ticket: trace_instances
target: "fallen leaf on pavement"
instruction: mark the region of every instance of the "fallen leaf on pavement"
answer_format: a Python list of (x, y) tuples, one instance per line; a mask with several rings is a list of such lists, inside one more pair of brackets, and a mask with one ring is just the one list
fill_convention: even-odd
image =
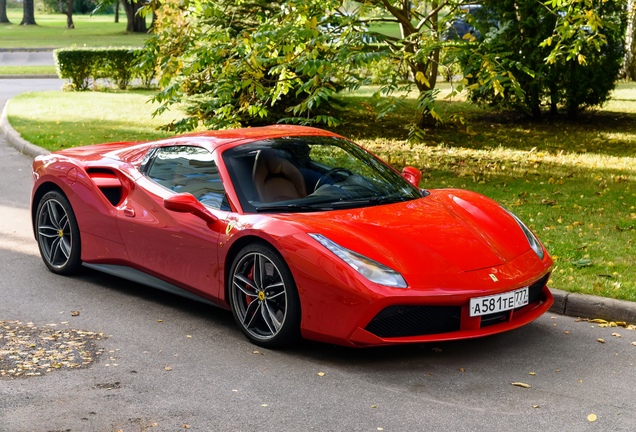
[(596, 340), (598, 341), (597, 342), (601, 343), (605, 343), (605, 340), (601, 338), (600, 338)]
[(512, 382), (511, 384), (514, 386), (516, 386), (524, 388), (531, 388), (531, 386), (529, 384), (521, 382)]
[(587, 416), (587, 420), (590, 422), (595, 422), (597, 419), (597, 415), (595, 414), (590, 414)]
[(319, 372), (316, 374), (320, 377), (326, 376), (325, 375), (325, 373), (323, 372)]

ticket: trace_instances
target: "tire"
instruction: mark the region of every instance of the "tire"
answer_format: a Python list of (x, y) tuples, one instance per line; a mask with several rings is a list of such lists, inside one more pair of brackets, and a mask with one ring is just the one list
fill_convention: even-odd
[(277, 251), (270, 246), (258, 243), (254, 243), (243, 248), (235, 258), (230, 271), (229, 286), (229, 300), (235, 320), (243, 332), (252, 343), (267, 348), (280, 348), (292, 345), (300, 339), (300, 324), (301, 310), (297, 289), (289, 268)]
[(35, 217), (35, 230), (41, 257), (46, 265), (52, 272), (62, 275), (70, 275), (76, 273), (81, 265), (81, 245), (79, 228), (72, 208), (68, 200), (60, 191), (50, 191), (43, 196), (38, 205)]

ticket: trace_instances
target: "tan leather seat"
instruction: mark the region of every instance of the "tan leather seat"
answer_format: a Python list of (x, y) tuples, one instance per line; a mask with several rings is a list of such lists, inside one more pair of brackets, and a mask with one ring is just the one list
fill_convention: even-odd
[(275, 150), (269, 149), (264, 150), (260, 150), (256, 158), (252, 176), (255, 187), (261, 202), (271, 202), (295, 199), (301, 198), (306, 196), (306, 191), (304, 179), (302, 173), (288, 160), (279, 156)]

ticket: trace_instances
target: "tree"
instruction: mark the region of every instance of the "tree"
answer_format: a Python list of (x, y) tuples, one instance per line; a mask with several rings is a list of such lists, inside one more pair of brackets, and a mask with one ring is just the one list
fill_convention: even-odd
[[(599, 105), (607, 100), (616, 83), (623, 55), (622, 44), (625, 27), (622, 1), (566, 0), (551, 0), (541, 5), (534, 0), (484, 0), (482, 4), (484, 14), (474, 16), (474, 23), (480, 33), (485, 35), (482, 41), (474, 42), (472, 48), (461, 53), (460, 57), (465, 67), (465, 73), (473, 101), (499, 107), (517, 109), (535, 118), (541, 117), (543, 106), (549, 106), (552, 113), (563, 107), (571, 117), (589, 106)], [(483, 78), (489, 75), (488, 61), (498, 63), (504, 71), (499, 80), (488, 82)], [(509, 79), (514, 79), (513, 91), (504, 91), (502, 83)]]
[(308, 124), (322, 123), (332, 125), (338, 123), (334, 96), (339, 89), (358, 86), (356, 69), (375, 54), (364, 52), (365, 43), (356, 26), (355, 18), (339, 12), (340, 0), (306, 0), (302, 2), (275, 2), (256, 0), (250, 3), (230, 0), (211, 2), (203, 0), (162, 1), (162, 7), (157, 10), (156, 31), (148, 46), (157, 57), (161, 92), (155, 97), (162, 105), (160, 112), (175, 103), (188, 102), (188, 115), (169, 127), (180, 132), (204, 125), (209, 128), (226, 128), (241, 125), (281, 121)]
[(70, 29), (74, 29), (73, 15), (74, 5), (74, 0), (63, 0), (65, 1), (60, 0), (60, 11), (66, 15), (67, 17), (67, 28)]
[[(330, 0), (283, 1), (275, 2), (260, 0), (249, 2), (230, 0), (207, 2), (200, 0), (171, 1), (162, 4), (158, 11), (156, 35), (148, 45), (157, 56), (161, 73), (160, 84), (165, 89), (156, 98), (165, 106), (185, 100), (191, 101), (191, 116), (172, 126), (178, 129), (194, 127), (201, 122), (209, 127), (226, 127), (261, 121), (275, 121), (336, 124), (339, 116), (335, 95), (340, 88), (356, 88), (365, 82), (364, 70), (372, 69), (381, 59), (390, 69), (378, 93), (379, 114), (384, 115), (399, 106), (402, 100), (398, 93), (412, 86), (420, 92), (420, 116), (427, 124), (439, 118), (433, 108), (443, 25), (462, 2), (457, 0), (421, 1), (398, 1), (378, 0), (359, 3)], [(393, 36), (370, 30), (371, 26), (389, 21), (401, 28), (401, 36)], [(447, 12), (442, 20), (441, 13), (444, 7)]]
[(144, 6), (144, 2), (140, 0), (121, 0), (121, 5), (123, 6), (127, 19), (127, 24), (126, 31), (133, 33), (146, 33), (148, 30), (146, 22), (145, 16), (139, 13)]
[(23, 0), (23, 17), (20, 25), (36, 25), (34, 14), (34, 0)]
[(6, 12), (7, 4), (7, 0), (0, 0), (0, 24), (3, 24), (10, 23)]
[(627, 26), (625, 44), (625, 56), (623, 66), (623, 76), (627, 79), (634, 81), (636, 81), (636, 0), (628, 0), (627, 5)]
[(126, 32), (131, 33), (147, 33), (148, 29), (146, 23), (145, 13), (144, 12), (148, 10), (148, 7), (154, 4), (159, 4), (158, 0), (97, 0), (93, 13), (101, 11), (109, 11), (114, 10), (115, 16), (115, 23), (119, 22), (119, 6), (122, 6), (126, 15), (127, 23)]

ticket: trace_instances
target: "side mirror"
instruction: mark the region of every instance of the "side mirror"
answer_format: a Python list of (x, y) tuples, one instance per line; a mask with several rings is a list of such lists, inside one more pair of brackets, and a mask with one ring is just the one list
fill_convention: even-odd
[(420, 170), (414, 167), (410, 166), (405, 166), (402, 172), (402, 176), (411, 184), (417, 188), (419, 188), (419, 184), (422, 176), (422, 174)]
[(219, 219), (210, 212), (190, 193), (180, 193), (164, 199), (164, 207), (169, 210), (182, 213), (190, 213), (204, 220), (208, 225), (210, 227)]

